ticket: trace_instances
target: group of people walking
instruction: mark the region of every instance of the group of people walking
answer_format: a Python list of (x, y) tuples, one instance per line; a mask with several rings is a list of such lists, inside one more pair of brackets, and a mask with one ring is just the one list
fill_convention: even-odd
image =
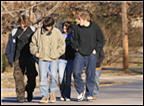
[[(72, 23), (67, 21), (62, 24), (62, 32), (54, 26), (55, 20), (50, 16), (46, 17), (43, 22), (42, 26), (38, 28), (31, 26), (29, 18), (25, 15), (20, 16), (18, 23), (21, 26), (13, 28), (11, 36), (9, 38), (8, 43), (6, 49), (6, 55), (12, 67), (14, 63), (14, 76), (16, 88), (17, 101), (21, 103), (25, 101), (25, 90), (27, 93), (27, 100), (30, 102), (33, 98), (33, 93), (36, 86), (36, 77), (38, 74), (35, 65), (36, 59), (38, 63), (40, 88), (40, 93), (42, 97), (40, 103), (56, 102), (56, 95), (55, 93), (57, 88), (57, 84), (59, 83), (60, 93), (61, 95), (60, 100), (65, 101), (71, 101), (71, 79), (73, 74), (75, 88), (78, 93), (77, 101), (82, 101), (85, 99), (89, 101), (94, 100), (99, 96), (99, 79), (101, 72), (101, 64), (104, 58), (103, 46), (105, 42), (103, 34), (99, 26), (93, 22), (92, 23), (90, 15), (87, 11), (79, 11), (76, 17), (76, 23)], [(86, 72), (85, 70), (86, 78), (86, 85), (84, 85), (84, 81), (82, 79), (82, 74), (85, 66)], [(26, 74), (28, 79), (25, 87), (24, 80), (24, 75)], [(49, 89), (48, 86), (48, 76), (50, 76), (49, 85)]]

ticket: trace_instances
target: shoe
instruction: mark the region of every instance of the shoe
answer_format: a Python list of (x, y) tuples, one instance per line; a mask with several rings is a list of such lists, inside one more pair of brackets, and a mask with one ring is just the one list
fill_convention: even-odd
[(48, 97), (43, 96), (41, 100), (40, 99), (40, 103), (48, 103), (49, 100)]
[(85, 90), (84, 92), (79, 95), (78, 95), (77, 99), (79, 100), (77, 101), (83, 101), (85, 96)]
[(62, 101), (66, 100), (65, 99), (65, 98), (61, 96), (60, 99)]
[(70, 98), (65, 97), (65, 101), (71, 101)]
[(17, 101), (19, 103), (24, 103), (25, 101), (25, 99), (23, 98), (18, 98)]
[(99, 96), (93, 96), (93, 98), (95, 101), (98, 97)]
[(87, 96), (86, 99), (88, 101), (93, 101), (94, 100), (92, 96)]
[(55, 93), (50, 93), (50, 102), (52, 103), (56, 102), (56, 98)]
[(33, 92), (27, 92), (27, 98), (28, 102), (32, 101), (33, 97)]

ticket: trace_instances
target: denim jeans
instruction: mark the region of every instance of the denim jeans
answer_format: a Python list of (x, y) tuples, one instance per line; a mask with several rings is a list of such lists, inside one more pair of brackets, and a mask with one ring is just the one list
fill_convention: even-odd
[(93, 93), (93, 96), (99, 96), (99, 81), (101, 73), (101, 69), (96, 71), (95, 72), (96, 76), (95, 77), (95, 85)]
[(65, 87), (64, 92), (65, 97), (70, 98), (71, 90), (71, 82), (72, 72), (73, 60), (68, 60), (68, 63), (67, 64), (65, 74), (66, 72), (65, 76), (66, 75)]
[(93, 92), (95, 83), (95, 77), (96, 61), (96, 56), (95, 54), (91, 54), (88, 56), (82, 56), (78, 51), (77, 53), (74, 60), (73, 67), (74, 80), (74, 84), (76, 89), (79, 94), (83, 92), (84, 92), (84, 81), (83, 81), (81, 76), (83, 69), (84, 66), (86, 66), (86, 89), (87, 87), (86, 93), (90, 95), (87, 96), (93, 96)]
[(64, 82), (64, 74), (67, 63), (67, 60), (59, 59), (58, 62), (58, 72), (59, 82), (60, 88), (61, 96), (63, 96)]
[(39, 60), (39, 68), (40, 82), (40, 92), (42, 96), (44, 96), (49, 97), (48, 92), (48, 75), (50, 75), (50, 77), (52, 80), (50, 82), (50, 90), (51, 92), (55, 92), (57, 85), (57, 70), (58, 64), (57, 66), (57, 61), (43, 61)]

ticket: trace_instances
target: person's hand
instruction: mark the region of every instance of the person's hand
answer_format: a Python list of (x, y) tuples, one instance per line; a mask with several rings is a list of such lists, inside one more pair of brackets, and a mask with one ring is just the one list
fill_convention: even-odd
[(36, 52), (35, 57), (39, 58), (40, 56), (38, 52), (37, 54)]
[(96, 50), (94, 49), (92, 53), (95, 54), (96, 54)]

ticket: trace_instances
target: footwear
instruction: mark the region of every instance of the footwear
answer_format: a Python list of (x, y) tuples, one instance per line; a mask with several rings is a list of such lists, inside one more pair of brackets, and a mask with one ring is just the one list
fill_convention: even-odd
[(86, 99), (87, 101), (91, 101), (94, 100), (92, 96), (87, 96)]
[(77, 101), (83, 101), (85, 96), (85, 90), (84, 92), (79, 95), (78, 95), (77, 99), (79, 100)]
[(40, 103), (48, 103), (49, 99), (48, 101), (48, 97), (43, 96), (41, 100), (40, 99)]
[(52, 103), (56, 102), (56, 100), (55, 93), (50, 93), (50, 102)]
[(65, 97), (65, 101), (71, 101), (70, 98)]
[(28, 102), (32, 101), (33, 97), (33, 92), (29, 92), (28, 90), (27, 94), (27, 98)]
[(62, 101), (66, 100), (65, 99), (65, 98), (61, 96), (60, 99)]
[(93, 96), (93, 98), (95, 101), (98, 97), (99, 96)]
[(24, 103), (25, 99), (23, 98), (18, 98), (17, 101), (19, 103)]

